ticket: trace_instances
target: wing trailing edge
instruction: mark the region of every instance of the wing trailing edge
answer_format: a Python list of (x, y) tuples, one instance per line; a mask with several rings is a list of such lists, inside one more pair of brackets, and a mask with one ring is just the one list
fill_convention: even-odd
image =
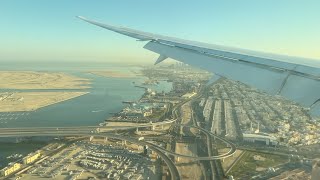
[(309, 59), (285, 56), (227, 47), (202, 43), (175, 38), (145, 32), (123, 27), (103, 24), (95, 21), (89, 20), (83, 17), (78, 17), (87, 22), (118, 33), (134, 38), (140, 41), (148, 41), (144, 48), (159, 54), (159, 57), (155, 64), (157, 64), (168, 58), (171, 58), (206, 70), (227, 78), (245, 83), (273, 95), (281, 95), (298, 103), (307, 108), (309, 108), (312, 115), (320, 116), (320, 61)]

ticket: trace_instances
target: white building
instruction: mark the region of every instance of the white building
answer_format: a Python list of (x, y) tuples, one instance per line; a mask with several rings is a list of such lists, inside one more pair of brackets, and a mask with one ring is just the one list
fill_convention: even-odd
[(258, 134), (243, 134), (243, 140), (247, 142), (257, 143), (262, 142), (266, 144), (267, 145), (277, 145), (278, 143), (277, 138), (276, 138), (272, 136), (270, 136), (266, 134), (256, 133)]

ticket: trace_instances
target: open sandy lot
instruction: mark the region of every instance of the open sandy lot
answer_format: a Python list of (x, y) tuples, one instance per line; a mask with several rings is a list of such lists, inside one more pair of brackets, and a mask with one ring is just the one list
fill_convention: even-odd
[[(194, 161), (190, 159), (186, 158), (175, 158), (175, 164), (177, 167), (182, 179), (188, 179), (193, 180), (202, 179), (203, 177), (202, 171), (200, 166), (199, 161)], [(178, 143), (176, 143), (176, 153), (189, 155), (193, 156), (197, 156), (197, 149), (196, 144)]]
[[(242, 151), (240, 150), (236, 150), (235, 154), (230, 157), (226, 158), (222, 161), (221, 160), (222, 166), (224, 170), (225, 171), (229, 170), (229, 169), (234, 162), (235, 160), (236, 162), (237, 158), (241, 155)], [(223, 148), (225, 149), (220, 149), (218, 150), (219, 154), (223, 154), (228, 152), (229, 150), (229, 148)]]
[[(57, 72), (44, 72), (22, 71), (0, 71), (0, 89), (15, 89), (19, 90), (28, 89), (35, 89), (39, 90), (44, 89), (83, 89), (88, 88), (90, 83), (88, 79), (79, 78), (74, 76), (63, 73)], [(0, 93), (0, 112), (32, 111), (46, 106), (60, 102), (83, 95), (88, 92), (71, 92), (57, 91), (55, 92), (6, 92)]]
[(89, 83), (88, 79), (79, 78), (71, 75), (68, 75), (64, 73), (44, 72), (22, 71), (0, 71), (0, 88), (5, 89), (81, 89), (88, 88)]

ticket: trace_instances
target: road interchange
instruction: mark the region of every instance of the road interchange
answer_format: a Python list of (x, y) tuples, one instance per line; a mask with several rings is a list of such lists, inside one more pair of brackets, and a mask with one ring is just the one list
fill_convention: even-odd
[[(126, 136), (112, 135), (105, 132), (101, 133), (96, 130), (99, 128), (106, 128), (111, 132), (116, 130), (133, 129), (144, 127), (158, 126), (159, 125), (166, 124), (174, 122), (174, 120), (164, 122), (156, 123), (150, 123), (142, 125), (134, 126), (113, 126), (107, 127), (109, 126), (103, 127), (99, 126), (65, 127), (55, 127), (49, 128), (51, 127), (33, 128), (0, 128), (0, 137), (13, 137), (36, 136), (106, 136), (110, 137), (110, 136), (114, 137), (118, 139), (128, 140)], [(233, 155), (236, 151), (236, 147), (233, 143), (206, 130), (198, 126), (182, 125), (175, 124), (175, 126), (179, 126), (197, 129), (206, 134), (208, 134), (213, 138), (217, 139), (225, 143), (231, 149), (227, 153), (215, 156), (201, 157), (179, 154), (166, 150), (165, 148), (159, 147), (157, 149), (162, 152), (168, 154), (178, 157), (190, 158), (196, 160), (214, 160), (226, 158)], [(144, 141), (146, 144), (150, 142)], [(135, 139), (130, 138), (131, 141)], [(148, 144), (151, 145), (152, 143)], [(152, 145), (156, 146), (155, 144)]]
[[(236, 150), (236, 146), (231, 142), (223, 138), (218, 136), (203, 128), (197, 126), (191, 125), (181, 125), (176, 122), (178, 117), (179, 117), (177, 111), (179, 105), (186, 103), (184, 102), (176, 106), (175, 106), (173, 110), (173, 114), (175, 119), (169, 120), (153, 123), (149, 123), (139, 124), (132, 126), (86, 126), (64, 127), (39, 127), (17, 128), (0, 128), (0, 137), (22, 137), (45, 136), (58, 137), (62, 136), (66, 137), (68, 136), (95, 137), (112, 138), (120, 140), (127, 141), (134, 143), (138, 145), (148, 145), (149, 148), (157, 153), (167, 165), (172, 179), (179, 180), (180, 178), (179, 172), (173, 161), (167, 155), (171, 155), (175, 157), (189, 158), (194, 160), (203, 161), (203, 160), (208, 161), (226, 158), (233, 155)], [(207, 136), (207, 142), (209, 142), (208, 146), (212, 144), (211, 138), (217, 139), (221, 141), (227, 145), (231, 149), (226, 153), (219, 155), (203, 157), (191, 156), (188, 155), (175, 153), (148, 141), (140, 140), (136, 137), (137, 138), (122, 135), (118, 135), (113, 132), (120, 130), (126, 130), (152, 127), (150, 128), (155, 129), (153, 127), (166, 125), (168, 124), (175, 124), (172, 126), (177, 126), (189, 128), (194, 128), (199, 130), (199, 131)], [(153, 139), (148, 138), (151, 142)]]

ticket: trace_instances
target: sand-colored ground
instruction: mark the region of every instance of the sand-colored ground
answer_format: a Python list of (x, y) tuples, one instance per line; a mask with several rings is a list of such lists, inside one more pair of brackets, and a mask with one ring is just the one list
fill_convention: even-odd
[[(42, 89), (81, 89), (88, 88), (89, 83), (88, 79), (79, 78), (74, 76), (63, 73), (45, 72), (21, 71), (0, 71), (0, 89)], [(85, 94), (88, 92), (8, 92), (6, 93), (0, 93), (0, 112), (32, 111), (40, 108), (46, 106), (80, 96)]]
[[(187, 158), (175, 158), (175, 164), (177, 167), (181, 177), (181, 179), (187, 179), (194, 180), (203, 179), (203, 176), (200, 164), (199, 165), (199, 161), (195, 161)], [(176, 143), (176, 153), (189, 155), (193, 156), (197, 156), (197, 149), (196, 144), (178, 143)]]
[[(241, 157), (230, 170), (227, 175), (233, 175), (233, 176), (238, 178), (239, 179), (248, 179), (263, 170), (267, 170), (269, 167), (273, 167), (276, 168), (276, 167), (288, 162), (288, 157), (283, 155), (279, 155), (271, 154), (267, 153), (267, 154), (260, 152), (249, 151), (245, 151), (240, 157)], [(260, 155), (259, 159), (254, 160), (256, 159), (254, 158)]]
[(91, 74), (93, 74), (105, 77), (123, 78), (135, 77), (135, 74), (128, 72), (123, 72), (111, 70), (106, 70), (104, 71), (90, 71)]
[(0, 88), (5, 89), (79, 89), (88, 88), (89, 80), (87, 79), (80, 78), (70, 75), (64, 73), (44, 72), (22, 71), (0, 71)]
[[(192, 159), (184, 158), (175, 158), (175, 163), (181, 176), (181, 179), (191, 179), (189, 180), (203, 179), (203, 175), (202, 172), (201, 167), (198, 161), (193, 161)], [(197, 144), (195, 143), (176, 143), (176, 148), (175, 146), (176, 153), (181, 154), (189, 155), (193, 156), (197, 156)], [(191, 106), (190, 101), (182, 106), (180, 111), (181, 113), (181, 124), (186, 125), (192, 125), (191, 116), (192, 111), (191, 110)], [(184, 132), (185, 130), (186, 129), (182, 128), (180, 130), (182, 134), (189, 135), (191, 134), (189, 134)], [(191, 132), (194, 133), (192, 128), (189, 133)]]
[[(240, 150), (235, 150), (237, 151), (233, 154), (235, 155), (229, 156), (231, 157), (225, 158), (225, 159), (221, 161), (222, 165), (223, 168), (226, 173), (227, 169), (228, 171), (229, 169), (234, 162), (235, 161), (236, 161), (241, 154), (243, 152)], [(224, 154), (228, 152), (231, 149), (227, 148), (223, 148), (225, 149), (220, 149), (218, 150), (219, 154), (220, 156), (220, 154)]]
[(191, 125), (192, 121), (191, 123), (191, 107), (190, 102), (188, 102), (186, 103), (181, 106), (181, 111), (180, 109), (181, 115), (181, 124), (186, 125)]
[[(191, 104), (192, 103), (188, 102), (183, 105), (182, 105), (180, 110), (181, 114), (181, 124), (184, 125), (194, 125), (192, 119), (191, 121), (192, 113)], [(183, 128), (182, 126), (180, 129), (180, 133), (184, 135), (193, 135), (197, 134), (198, 130), (197, 130), (194, 128), (190, 128), (188, 132), (184, 131), (185, 129), (189, 129), (187, 127)]]
[(27, 111), (32, 111), (46, 106), (60, 102), (80, 96), (89, 93), (87, 92), (21, 92), (15, 93), (11, 92), (9, 93), (0, 93), (0, 112), (6, 112)]

